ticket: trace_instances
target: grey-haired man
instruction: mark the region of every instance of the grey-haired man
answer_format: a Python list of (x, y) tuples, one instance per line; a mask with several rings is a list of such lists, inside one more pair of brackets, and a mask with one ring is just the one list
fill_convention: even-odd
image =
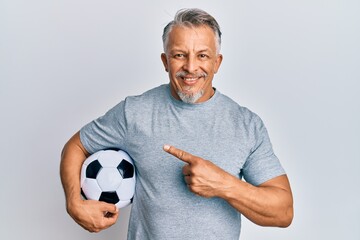
[(246, 108), (239, 105), (213, 87), (212, 81), (221, 64), (223, 56), (220, 54), (221, 34), (219, 26), (215, 19), (207, 13), (198, 9), (183, 9), (176, 14), (175, 19), (166, 26), (163, 33), (164, 53), (160, 56), (165, 69), (169, 76), (170, 82), (150, 90), (138, 96), (131, 96), (122, 101), (104, 115), (86, 125), (67, 142), (63, 150), (61, 164), (61, 177), (65, 192), (68, 212), (79, 225), (92, 232), (97, 232), (110, 226), (116, 222), (119, 213), (114, 205), (96, 201), (82, 200), (80, 196), (79, 174), (82, 163), (88, 155), (102, 149), (115, 148), (125, 150), (133, 158), (137, 173), (137, 184), (130, 217), (128, 239), (239, 239), (242, 214), (258, 225), (286, 227), (291, 223), (293, 216), (293, 203), (290, 185), (286, 174), (272, 148), (265, 126), (258, 116)]

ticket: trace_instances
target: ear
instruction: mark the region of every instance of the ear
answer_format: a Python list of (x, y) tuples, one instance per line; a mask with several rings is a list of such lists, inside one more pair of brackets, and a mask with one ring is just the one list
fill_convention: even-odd
[(167, 57), (165, 53), (162, 53), (161, 55), (161, 59), (162, 61), (166, 72), (168, 72), (168, 64)]
[(219, 72), (218, 71), (218, 69), (219, 69), (223, 59), (223, 55), (222, 54), (218, 54), (215, 61), (214, 72), (215, 73)]

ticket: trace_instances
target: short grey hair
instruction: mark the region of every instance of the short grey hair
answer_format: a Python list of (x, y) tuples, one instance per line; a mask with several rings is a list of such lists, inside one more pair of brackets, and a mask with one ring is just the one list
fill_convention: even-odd
[(194, 8), (188, 9), (182, 9), (177, 12), (173, 20), (168, 23), (164, 28), (162, 37), (164, 50), (166, 53), (167, 47), (169, 34), (174, 26), (198, 27), (204, 25), (210, 27), (213, 31), (215, 35), (216, 45), (216, 50), (218, 54), (220, 52), (221, 44), (221, 34), (220, 27), (215, 18), (206, 12), (200, 9)]

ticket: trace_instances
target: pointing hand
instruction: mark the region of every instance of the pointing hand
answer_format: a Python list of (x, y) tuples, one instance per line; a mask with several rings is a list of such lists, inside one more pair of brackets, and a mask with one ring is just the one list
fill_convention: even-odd
[(180, 160), (186, 163), (182, 170), (184, 177), (186, 183), (190, 191), (200, 196), (207, 197), (207, 198), (216, 196), (221, 197), (224, 192), (228, 188), (225, 182), (233, 176), (223, 170), (214, 164), (212, 162), (193, 155), (182, 150), (169, 145), (164, 145), (163, 149), (168, 153), (174, 156)]

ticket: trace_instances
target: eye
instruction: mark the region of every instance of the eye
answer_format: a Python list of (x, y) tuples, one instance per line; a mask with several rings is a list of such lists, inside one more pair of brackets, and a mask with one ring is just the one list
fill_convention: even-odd
[(199, 58), (201, 59), (205, 59), (208, 58), (208, 55), (204, 54), (199, 54)]
[(174, 54), (174, 58), (180, 59), (185, 58), (185, 54), (179, 53), (178, 54)]

